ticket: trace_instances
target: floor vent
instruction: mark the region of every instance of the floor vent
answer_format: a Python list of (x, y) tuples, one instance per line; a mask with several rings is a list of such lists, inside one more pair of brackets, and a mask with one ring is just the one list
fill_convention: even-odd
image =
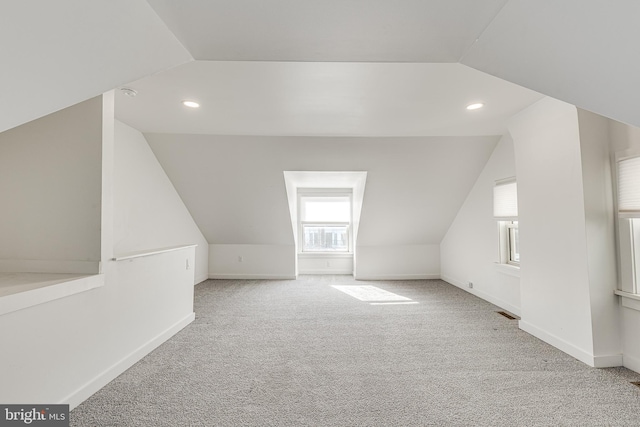
[(640, 387), (640, 381), (635, 381), (637, 382), (631, 382), (631, 384), (636, 385), (634, 386)]
[(515, 320), (518, 318), (508, 313), (504, 311), (498, 311), (497, 313), (511, 320)]

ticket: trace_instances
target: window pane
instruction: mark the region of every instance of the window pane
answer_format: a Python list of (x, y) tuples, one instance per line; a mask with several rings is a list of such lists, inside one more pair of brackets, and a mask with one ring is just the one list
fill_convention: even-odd
[(350, 208), (350, 201), (348, 197), (304, 197), (301, 199), (302, 207), (302, 221), (313, 222), (350, 222), (351, 209)]
[(519, 234), (517, 225), (517, 221), (513, 222), (513, 226), (509, 227), (509, 261), (520, 263), (519, 246)]
[(330, 252), (335, 252), (339, 251), (346, 252), (348, 251), (348, 226), (327, 226), (305, 225), (303, 228), (303, 234), (304, 242), (303, 251)]

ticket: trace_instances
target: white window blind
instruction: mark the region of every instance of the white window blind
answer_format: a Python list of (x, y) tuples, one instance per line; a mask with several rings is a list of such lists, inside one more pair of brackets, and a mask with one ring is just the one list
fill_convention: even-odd
[(630, 218), (640, 218), (640, 157), (634, 157), (621, 160), (618, 163), (618, 208), (620, 216)]
[(301, 211), (302, 221), (307, 222), (350, 222), (351, 212), (350, 198), (347, 196), (323, 197), (309, 197), (305, 196), (301, 198)]
[(500, 220), (518, 220), (517, 191), (517, 182), (512, 177), (512, 179), (497, 181), (494, 187), (494, 218)]

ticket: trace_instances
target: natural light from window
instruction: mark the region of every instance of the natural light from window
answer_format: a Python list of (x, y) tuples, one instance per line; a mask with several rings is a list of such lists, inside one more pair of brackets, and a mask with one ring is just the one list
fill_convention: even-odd
[(301, 230), (303, 238), (302, 252), (326, 252), (330, 253), (341, 252), (349, 252), (351, 216), (351, 196), (300, 196)]

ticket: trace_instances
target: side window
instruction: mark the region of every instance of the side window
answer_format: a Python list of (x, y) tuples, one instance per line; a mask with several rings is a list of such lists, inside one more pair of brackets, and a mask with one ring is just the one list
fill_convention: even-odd
[(616, 161), (617, 171), (617, 197), (620, 267), (620, 286), (622, 291), (634, 294), (640, 294), (640, 155), (627, 156), (618, 154)]
[(518, 219), (517, 192), (517, 184), (515, 178), (509, 178), (496, 181), (494, 188), (494, 217), (498, 222), (498, 228), (500, 251), (500, 263), (519, 266), (520, 262)]

